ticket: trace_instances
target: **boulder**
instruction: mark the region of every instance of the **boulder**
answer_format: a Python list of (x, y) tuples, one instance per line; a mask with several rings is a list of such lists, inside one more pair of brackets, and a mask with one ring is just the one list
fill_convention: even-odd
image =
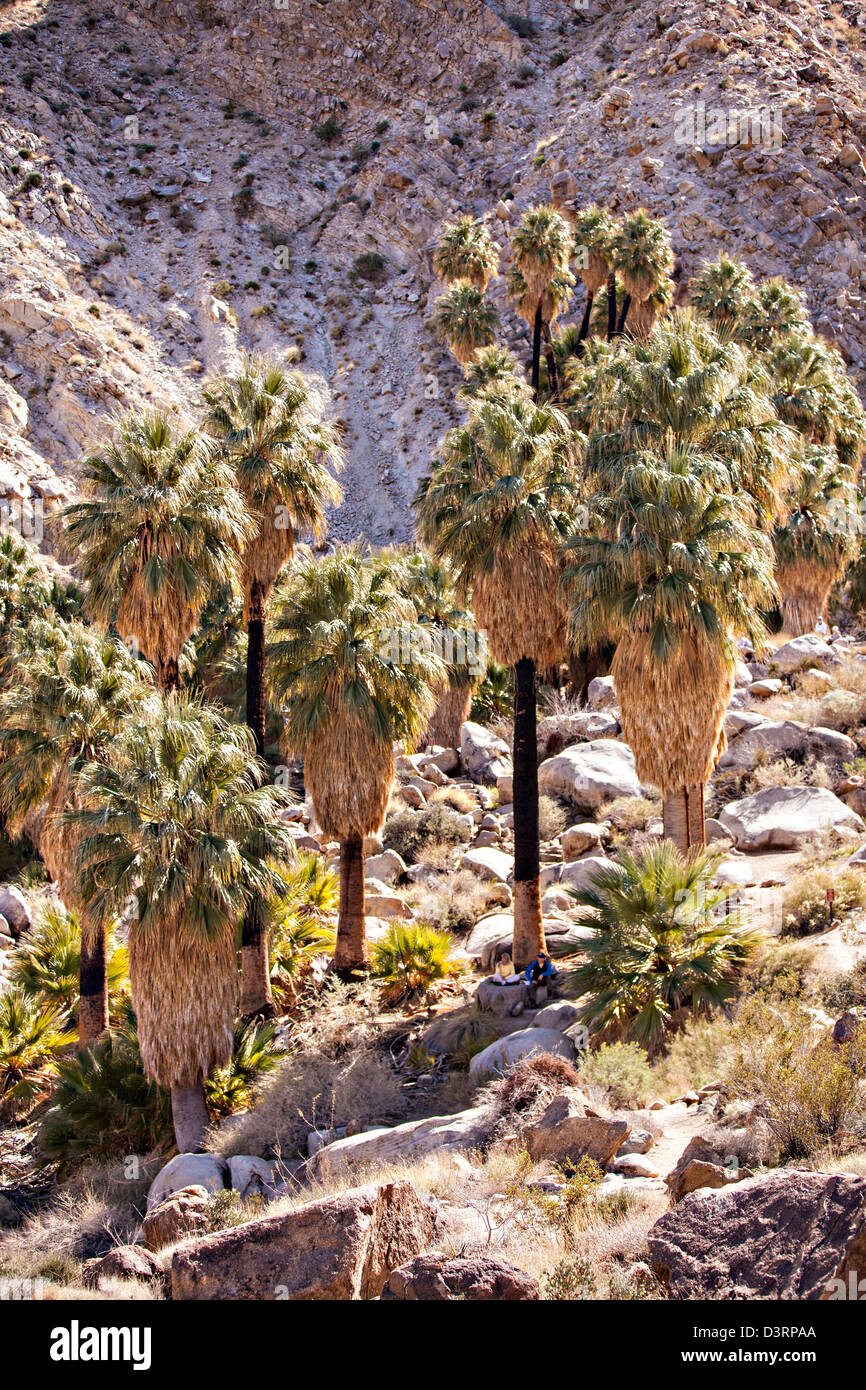
[(593, 854), (584, 856), (564, 865), (560, 874), (559, 883), (563, 888), (579, 891), (586, 889), (600, 870), (611, 867), (612, 861), (602, 854)]
[(255, 1196), (269, 1195), (273, 1192), (274, 1186), (273, 1174), (270, 1164), (261, 1158), (247, 1155), (240, 1155), (227, 1158), (229, 1174), (229, 1186), (238, 1193), (242, 1200)]
[(609, 676), (597, 677), (590, 681), (587, 692), (587, 703), (590, 710), (597, 710), (610, 708), (616, 706), (616, 698), (613, 677)]
[(377, 855), (367, 857), (365, 864), (365, 875), (391, 885), (407, 873), (407, 867), (400, 855), (393, 850), (389, 849)]
[(719, 769), (743, 771), (752, 769), (761, 756), (773, 761), (778, 758), (801, 752), (805, 748), (807, 729), (804, 724), (788, 720), (775, 722), (763, 720), (757, 725), (746, 729), (733, 739), (719, 761)]
[(621, 796), (641, 796), (643, 791), (635, 770), (634, 756), (628, 745), (609, 739), (603, 739), (574, 745), (542, 763), (538, 770), (539, 791), (568, 801), (584, 810), (594, 811), (604, 803)]
[(225, 1160), (216, 1155), (183, 1153), (177, 1155), (166, 1164), (155, 1177), (148, 1192), (147, 1207), (148, 1212), (175, 1192), (191, 1186), (201, 1187), (208, 1193), (214, 1193), (226, 1187), (229, 1175), (228, 1165)]
[(502, 850), (487, 846), (470, 849), (461, 859), (461, 867), (470, 870), (483, 881), (491, 881), (506, 882), (513, 871), (513, 858)]
[(654, 1146), (655, 1136), (649, 1130), (633, 1129), (630, 1134), (620, 1147), (618, 1151), (620, 1156), (631, 1154), (645, 1154)]
[(725, 716), (723, 725), (726, 738), (729, 743), (740, 734), (749, 729), (759, 727), (767, 722), (766, 717), (755, 712), (744, 709), (739, 710), (729, 708)]
[(172, 1300), (366, 1300), (378, 1297), (392, 1272), (431, 1246), (437, 1226), (434, 1208), (420, 1198), (408, 1181), (402, 1180), (353, 1189), (184, 1244), (172, 1257)]
[(410, 1162), (436, 1151), (460, 1151), (473, 1149), (488, 1136), (493, 1123), (489, 1110), (484, 1107), (475, 1107), (452, 1115), (436, 1116), (408, 1122), (394, 1127), (373, 1129), (343, 1138), (319, 1148), (311, 1165), (312, 1176), (325, 1181), (355, 1170), (381, 1164)]
[(598, 851), (602, 848), (604, 837), (604, 831), (602, 827), (593, 822), (584, 822), (567, 828), (561, 839), (563, 858), (566, 862), (572, 861), (589, 851)]
[[(499, 943), (510, 944), (513, 937), (514, 925), (513, 913), (506, 912), (491, 914), (481, 918), (476, 922), (464, 944), (465, 951), (472, 958), (482, 960), (486, 959), (486, 948)], [(490, 966), (486, 965), (482, 968), (488, 969), (495, 962), (491, 961)]]
[(516, 1007), (526, 1002), (525, 986), (521, 983), (510, 985), (498, 984), (493, 980), (484, 980), (478, 985), (475, 995), (475, 1002), (478, 1008), (497, 1017), (508, 1017)]
[(539, 762), (557, 754), (566, 747), (579, 742), (604, 738), (615, 738), (621, 729), (616, 716), (606, 712), (589, 710), (575, 713), (550, 716), (539, 722), (537, 729), (537, 749)]
[(414, 913), (408, 904), (396, 894), (384, 892), (366, 892), (365, 897), (365, 912), (372, 916), (385, 921), (400, 920), (410, 920), (414, 919)]
[(580, 1009), (568, 1000), (555, 1000), (537, 1012), (532, 1024), (534, 1028), (553, 1029), (564, 1033), (568, 1029), (580, 1021)]
[(100, 1258), (89, 1261), (84, 1269), (83, 1282), (86, 1287), (99, 1289), (108, 1279), (133, 1280), (147, 1284), (162, 1284), (165, 1276), (161, 1261), (152, 1251), (141, 1245), (122, 1245), (116, 1247)]
[(866, 1274), (866, 1178), (845, 1174), (826, 1174), (789, 1168), (750, 1178), (724, 1190), (694, 1192), (658, 1220), (648, 1233), (649, 1257), (653, 1272), (675, 1300), (746, 1299), (812, 1301), (843, 1297), (849, 1276), (856, 1280)]
[(823, 638), (816, 634), (807, 634), (791, 640), (778, 648), (767, 660), (770, 667), (787, 674), (812, 665), (820, 666), (823, 661), (834, 665), (838, 659), (832, 648)]
[(436, 767), (445, 774), (451, 774), (457, 772), (460, 766), (460, 755), (457, 749), (443, 748), (421, 758), (419, 762), (419, 767), (422, 771), (432, 765)]
[(726, 806), (719, 814), (719, 822), (738, 848), (752, 851), (769, 848), (797, 848), (818, 831), (837, 826), (847, 826), (859, 831), (866, 829), (863, 820), (828, 789), (808, 786), (768, 788)]
[(478, 724), (468, 721), (461, 726), (461, 740), (460, 759), (463, 772), (474, 781), (495, 786), (497, 776), (506, 774), (510, 769), (510, 750), (503, 740)]
[(5, 917), (0, 916), (0, 951), (13, 949), (14, 941), (11, 929)]
[(548, 1160), (558, 1164), (569, 1160), (573, 1162), (586, 1155), (594, 1160), (602, 1167), (606, 1167), (629, 1134), (632, 1126), (624, 1120), (598, 1114), (592, 1111), (583, 1093), (572, 1086), (554, 1098), (546, 1108), (539, 1120), (529, 1127), (525, 1135), (527, 1149), (534, 1162)]
[(653, 1162), (640, 1153), (618, 1154), (612, 1161), (610, 1171), (620, 1176), (638, 1178), (657, 1178), (659, 1174)]
[(438, 1253), (418, 1256), (392, 1273), (381, 1294), (381, 1300), (428, 1301), (468, 1300), (473, 1301), (534, 1301), (539, 1299), (539, 1285), (534, 1277), (500, 1259), (478, 1253), (454, 1256)]
[(780, 694), (783, 687), (781, 679), (773, 677), (765, 677), (756, 680), (746, 689), (745, 694), (758, 699), (769, 699)]
[(185, 1238), (190, 1235), (207, 1231), (210, 1223), (209, 1214), (210, 1193), (202, 1186), (188, 1186), (174, 1192), (148, 1211), (142, 1222), (142, 1237), (149, 1250), (155, 1251)]
[(472, 1058), (469, 1067), (470, 1076), (476, 1080), (494, 1074), (503, 1074), (518, 1061), (531, 1056), (550, 1053), (571, 1060), (575, 1057), (575, 1044), (562, 1033), (552, 1029), (531, 1027), (513, 1033), (495, 1041)]
[(29, 930), (32, 924), (31, 915), (27, 902), (20, 890), (12, 884), (0, 884), (0, 914), (6, 921), (11, 931), (11, 935), (16, 940)]
[(513, 803), (513, 772), (509, 771), (497, 776), (496, 780), (496, 787), (500, 804), (504, 805)]

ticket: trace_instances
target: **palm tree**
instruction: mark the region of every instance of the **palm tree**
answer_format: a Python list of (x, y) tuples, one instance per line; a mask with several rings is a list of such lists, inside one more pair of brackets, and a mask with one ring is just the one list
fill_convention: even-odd
[(81, 776), (84, 808), (66, 817), (80, 835), (76, 864), (80, 892), (98, 922), (108, 923), (131, 898), (136, 910), (129, 931), (130, 980), (145, 1073), (170, 1092), (178, 1150), (187, 1153), (201, 1148), (208, 1122), (203, 1083), (211, 1072), (226, 1065), (231, 1057), (237, 990), (237, 936), (250, 902), (269, 899), (283, 890), (280, 868), (293, 860), (294, 842), (278, 813), (290, 804), (289, 794), (263, 780), (264, 773), (249, 730), (226, 723), (214, 710), (185, 695), (172, 693), (159, 700), (156, 709), (128, 725), (112, 766), (90, 761)]
[(165, 411), (141, 415), (129, 414), (118, 421), (115, 440), (82, 462), (84, 499), (64, 509), (66, 545), (76, 553), (82, 576), (87, 583), (86, 608), (102, 626), (114, 623), (123, 640), (138, 646), (155, 667), (160, 688), (171, 689), (179, 685), (179, 660), (185, 641), (195, 629), (210, 588), (234, 580), (236, 550), (247, 530), (246, 513), (227, 469), (195, 432), (181, 433)]
[(480, 393), (494, 387), (524, 395), (528, 388), (522, 368), (515, 357), (509, 352), (495, 344), (478, 350), (464, 369), (464, 384), (457, 395), (465, 405)]
[(76, 830), (65, 822), (64, 814), (83, 804), (82, 778), (90, 763), (108, 764), (125, 723), (151, 690), (141, 677), (142, 669), (118, 640), (102, 636), (78, 622), (66, 625), (39, 619), (13, 637), (14, 680), (0, 697), (0, 804), (14, 833), (28, 815), (43, 805), (46, 809), (40, 833), (40, 850), (66, 908), (81, 917), (79, 1044), (88, 1047), (108, 1026), (108, 983), (106, 959), (106, 924), (93, 917), (87, 897), (81, 895), (74, 869)]
[(812, 330), (804, 292), (779, 277), (773, 277), (759, 283), (745, 303), (736, 331), (738, 340), (758, 350), (763, 350), (777, 338), (789, 334), (799, 334)]
[(818, 618), (822, 616), (831, 589), (857, 551), (862, 528), (858, 491), (852, 470), (840, 464), (833, 448), (813, 446), (807, 450), (787, 496), (785, 518), (774, 530), (773, 539), (784, 629), (796, 636), (812, 631)]
[(866, 441), (866, 415), (837, 350), (808, 330), (779, 336), (762, 358), (771, 381), (773, 403), (781, 419), (799, 432), (806, 444), (833, 444), (841, 464), (857, 469)]
[(526, 965), (545, 944), (540, 904), (535, 671), (558, 664), (565, 644), (564, 612), (559, 597), (559, 544), (567, 528), (573, 488), (569, 474), (571, 437), (565, 417), (557, 410), (517, 396), (504, 399), (482, 395), (472, 403), (467, 425), (448, 432), (441, 455), (421, 483), (415, 501), (420, 536), (435, 554), (450, 559), (463, 592), (471, 593), (472, 609), (481, 630), (486, 630), (494, 660), (514, 667), (515, 964)]
[(498, 247), (484, 223), (469, 215), (462, 215), (453, 222), (446, 224), (441, 228), (434, 253), (434, 264), (437, 272), (447, 284), (451, 285), (458, 281), (467, 281), (483, 293), (492, 277), (497, 273), (499, 265)]
[(743, 322), (746, 311), (756, 292), (755, 284), (748, 266), (722, 253), (714, 262), (705, 261), (699, 273), (691, 280), (689, 301), (696, 311), (706, 318), (719, 334), (732, 334)]
[[(586, 291), (585, 307), (576, 346), (576, 356), (582, 356), (583, 343), (589, 334), (594, 298), (603, 285), (608, 284), (612, 271), (613, 256), (612, 245), (617, 226), (607, 211), (594, 202), (576, 212), (573, 225), (575, 250), (578, 254), (577, 269)], [(615, 288), (612, 300), (615, 305)]]
[(464, 366), (471, 363), (479, 349), (487, 348), (494, 342), (499, 323), (499, 314), (495, 307), (486, 300), (483, 291), (466, 280), (454, 283), (438, 300), (434, 324), (439, 337), (447, 343), (459, 363)]
[[(247, 627), (246, 716), (259, 756), (264, 757), (266, 720), (265, 625), (268, 598), (276, 581), (293, 554), (297, 536), (306, 529), (319, 536), (325, 529), (326, 508), (341, 501), (341, 489), (329, 469), (341, 469), (343, 459), (336, 427), (324, 418), (325, 402), (308, 377), (277, 362), (253, 356), (245, 358), (239, 375), (220, 379), (205, 394), (207, 427), (218, 441), (222, 456), (230, 463), (254, 528), (244, 539), (241, 556), (241, 577), (244, 600), (243, 617)], [(273, 1015), (263, 904), (252, 904), (244, 927), (241, 1011), (245, 1017)]]
[(394, 741), (414, 744), (425, 727), (444, 669), (436, 657), (418, 645), (406, 661), (399, 651), (399, 632), (414, 621), (414, 609), (399, 591), (392, 563), (372, 559), (354, 547), (339, 549), (318, 562), (308, 557), (299, 560), (289, 583), (281, 593), (274, 617), (273, 688), (285, 707), (284, 740), (288, 754), (304, 758), (304, 782), (323, 832), (340, 842), (340, 902), (334, 968), (347, 978), (366, 968), (368, 962), (364, 910), (364, 839), (382, 827), (395, 777)]
[(588, 503), (596, 534), (578, 533), (567, 542), (571, 562), (564, 579), (572, 600), (571, 633), (575, 647), (609, 637), (617, 643), (611, 669), (621, 708), (621, 723), (641, 780), (662, 791), (665, 834), (684, 852), (705, 843), (703, 789), (723, 748), (722, 727), (733, 686), (734, 635), (747, 632), (759, 644), (764, 632), (756, 611), (773, 601), (771, 550), (767, 536), (753, 524), (753, 504), (747, 493), (731, 491), (717, 460), (673, 440), (666, 450), (646, 444), (612, 489), (597, 492)]
[(705, 851), (683, 858), (671, 843), (663, 841), (638, 855), (622, 852), (618, 861), (593, 872), (589, 887), (571, 894), (583, 910), (577, 924), (593, 934), (582, 946), (588, 959), (569, 976), (569, 989), (585, 1001), (581, 1015), (592, 1031), (609, 1029), (657, 1052), (675, 1016), (683, 1010), (706, 1012), (724, 1006), (736, 996), (739, 979), (762, 941), (761, 933), (716, 915), (727, 891), (711, 888), (715, 862)]
[(642, 311), (636, 331), (645, 336), (651, 329), (646, 316), (649, 311), (654, 314), (672, 300), (671, 273), (675, 264), (670, 235), (663, 223), (650, 217), (642, 207), (624, 218), (611, 240), (614, 267), (621, 277), (624, 293), (622, 308), (616, 327), (617, 337), (624, 332), (633, 301)]
[(456, 577), (448, 563), (421, 549), (400, 554), (395, 557), (395, 581), (415, 609), (419, 640), (428, 641), (443, 664), (445, 675), (436, 695), (436, 704), (422, 738), (424, 746), (430, 744), (459, 749), (462, 724), (468, 719), (475, 684), (484, 672), (477, 665), (479, 639), (473, 615), (458, 602)]
[[(523, 214), (512, 236), (512, 263), (509, 278), (509, 292), (521, 315), (533, 328), (531, 384), (536, 395), (539, 388), (541, 344), (543, 335), (549, 340), (549, 327), (552, 320), (567, 302), (574, 280), (569, 264), (573, 243), (572, 233), (564, 217), (551, 205), (538, 205)], [(552, 373), (550, 384), (552, 394), (557, 395), (555, 359), (551, 348), (547, 359)]]
[(0, 993), (0, 1118), (5, 1120), (22, 1118), (49, 1095), (63, 1054), (74, 1044), (74, 1033), (67, 1030), (64, 1011), (61, 1007), (48, 1005), (16, 993)]
[[(43, 911), (40, 919), (9, 954), (7, 976), (10, 987), (27, 997), (45, 1004), (61, 1006), (73, 1017), (80, 1005), (80, 988), (82, 923), (78, 913), (49, 904)], [(128, 955), (125, 948), (118, 945), (113, 932), (108, 931), (105, 945), (106, 981), (110, 1007), (115, 1006), (127, 983), (128, 971)]]
[(46, 574), (39, 564), (37, 553), (31, 544), (10, 533), (0, 532), (0, 656), (7, 636), (16, 622), (22, 621), (35, 612), (42, 612), (49, 601), (49, 585)]

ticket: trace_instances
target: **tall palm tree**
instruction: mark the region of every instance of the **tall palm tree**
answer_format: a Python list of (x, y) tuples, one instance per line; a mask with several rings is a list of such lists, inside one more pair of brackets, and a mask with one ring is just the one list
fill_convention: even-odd
[(437, 272), (447, 284), (451, 285), (458, 281), (467, 281), (483, 293), (492, 277), (497, 273), (499, 265), (499, 249), (490, 232), (483, 222), (469, 215), (462, 215), (440, 229), (434, 254), (434, 264)]
[(65, 823), (64, 814), (82, 805), (82, 777), (90, 763), (109, 764), (125, 723), (152, 690), (141, 678), (141, 669), (118, 640), (101, 636), (77, 622), (67, 625), (36, 620), (13, 636), (12, 657), (15, 681), (0, 695), (0, 803), (13, 831), (38, 807), (46, 806), (39, 839), (41, 852), (66, 907), (81, 917), (80, 994), (78, 1021), (80, 1046), (89, 1046), (108, 1026), (105, 922), (92, 916), (87, 896), (81, 894), (74, 870), (76, 828)]
[(227, 1064), (231, 1055), (237, 993), (237, 934), (250, 901), (277, 896), (285, 887), (279, 869), (294, 858), (293, 838), (277, 816), (290, 802), (288, 793), (263, 781), (264, 773), (249, 730), (227, 723), (213, 710), (184, 694), (170, 693), (145, 717), (128, 725), (112, 766), (90, 761), (82, 772), (82, 808), (66, 817), (80, 836), (76, 862), (80, 894), (98, 922), (109, 921), (131, 897), (137, 907), (129, 931), (130, 978), (143, 1064), (147, 1075), (171, 1093), (175, 1133), (181, 1153), (201, 1149), (208, 1121), (203, 1082), (212, 1071)]
[(408, 660), (394, 659), (392, 637), (415, 618), (415, 610), (397, 589), (392, 563), (373, 559), (353, 548), (340, 548), (321, 560), (300, 559), (277, 604), (273, 623), (272, 678), (275, 695), (284, 703), (286, 752), (303, 757), (305, 785), (324, 833), (340, 842), (340, 897), (335, 969), (348, 978), (368, 966), (364, 908), (364, 838), (378, 832), (383, 824), (395, 776), (394, 742), (401, 739), (412, 745), (423, 731), (433, 705), (433, 693), (445, 674), (441, 662), (419, 647)]
[(475, 685), (486, 669), (486, 660), (478, 667), (479, 639), (473, 615), (459, 602), (455, 575), (449, 563), (419, 549), (396, 555), (395, 582), (415, 608), (419, 640), (429, 642), (433, 651), (443, 663), (444, 677), (436, 692), (436, 703), (422, 737), (422, 743), (459, 748), (462, 724), (468, 719)]
[[(264, 757), (266, 714), (265, 653), (265, 623), (268, 598), (282, 570), (293, 555), (296, 537), (306, 529), (319, 536), (325, 528), (327, 506), (339, 504), (342, 492), (331, 471), (342, 467), (343, 458), (336, 427), (324, 417), (325, 402), (308, 377), (275, 361), (249, 355), (236, 376), (219, 379), (205, 392), (206, 426), (218, 442), (222, 457), (230, 463), (254, 527), (242, 540), (241, 577), (247, 633), (246, 716), (260, 757)], [(252, 903), (244, 928), (241, 1010), (244, 1016), (273, 1015), (264, 907)]]
[(642, 309), (635, 331), (644, 336), (653, 326), (646, 314), (653, 314), (672, 300), (671, 272), (675, 263), (670, 235), (663, 223), (650, 217), (641, 207), (624, 218), (612, 237), (611, 245), (614, 267), (623, 284), (624, 298), (616, 329), (618, 337), (624, 332), (632, 304)]
[[(586, 291), (585, 307), (576, 346), (576, 356), (582, 356), (583, 342), (589, 335), (594, 298), (597, 293), (608, 281), (612, 273), (613, 257), (612, 244), (616, 229), (616, 224), (607, 210), (594, 203), (577, 211), (573, 220), (574, 245), (577, 256), (577, 269)], [(615, 305), (615, 288), (612, 299)]]
[(697, 275), (692, 279), (689, 289), (689, 301), (696, 311), (708, 320), (718, 333), (731, 335), (742, 325), (746, 310), (757, 290), (749, 268), (744, 264), (722, 253), (715, 261), (705, 261)]
[[(537, 393), (539, 388), (541, 344), (545, 332), (549, 336), (550, 322), (567, 302), (574, 279), (569, 265), (573, 244), (573, 234), (566, 219), (551, 205), (539, 205), (525, 211), (512, 235), (512, 261), (509, 279), (509, 292), (516, 303), (520, 313), (533, 328), (531, 382), (533, 391)], [(554, 396), (557, 390), (554, 365), (552, 369), (554, 377), (550, 384)], [(549, 363), (555, 360), (551, 348), (548, 358)]]
[(570, 472), (571, 435), (565, 417), (551, 405), (540, 406), (524, 398), (480, 397), (472, 403), (467, 424), (448, 433), (441, 453), (420, 485), (415, 501), (420, 534), (436, 555), (449, 557), (463, 591), (469, 594), (478, 626), (487, 632), (494, 661), (514, 666), (514, 728), (515, 908), (514, 957), (516, 965), (526, 965), (545, 944), (540, 903), (535, 671), (558, 664), (565, 644), (564, 612), (559, 597), (559, 544), (566, 531), (574, 492)]
[(784, 629), (796, 636), (812, 631), (818, 618), (823, 615), (830, 591), (858, 550), (862, 526), (858, 492), (852, 469), (840, 464), (833, 448), (814, 446), (807, 449), (786, 499), (786, 515), (773, 532), (777, 581), (780, 593)]
[(434, 323), (438, 335), (450, 348), (459, 363), (464, 366), (471, 363), (478, 351), (493, 344), (499, 324), (499, 314), (495, 307), (485, 299), (483, 290), (465, 280), (454, 282), (437, 301)]
[(211, 587), (234, 580), (235, 551), (248, 529), (242, 498), (232, 484), (231, 474), (196, 432), (181, 433), (167, 412), (129, 414), (118, 421), (114, 440), (82, 462), (84, 499), (64, 509), (65, 543), (77, 556), (82, 576), (87, 583), (86, 608), (104, 627), (114, 622), (123, 640), (136, 644), (154, 666), (161, 689), (172, 689), (179, 684), (179, 660), (185, 641), (195, 629)]
[(578, 645), (610, 636), (617, 644), (611, 669), (621, 708), (621, 720), (626, 740), (634, 753), (638, 777), (662, 791), (665, 835), (683, 852), (705, 843), (703, 789), (724, 746), (722, 728), (733, 685), (736, 634), (747, 633), (758, 643), (764, 632), (756, 611), (773, 600), (771, 547), (765, 534), (754, 526), (754, 507), (747, 493), (731, 491), (713, 458), (671, 442), (666, 450), (647, 444), (613, 489), (597, 492), (588, 503), (596, 534), (578, 533), (567, 542), (571, 563), (563, 579), (571, 598), (571, 640)]

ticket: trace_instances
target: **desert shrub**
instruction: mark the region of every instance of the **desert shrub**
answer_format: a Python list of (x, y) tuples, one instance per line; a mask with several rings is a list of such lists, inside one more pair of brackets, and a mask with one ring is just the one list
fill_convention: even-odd
[(733, 1096), (752, 1101), (776, 1141), (781, 1161), (811, 1157), (849, 1130), (861, 1131), (866, 1125), (866, 1025), (861, 1026), (848, 1044), (838, 1046), (826, 1035), (816, 1043), (810, 1016), (801, 1007), (791, 1004), (771, 1008), (757, 996), (743, 1005), (738, 1014), (739, 1045), (726, 1081)]
[(599, 1088), (606, 1092), (610, 1103), (614, 1108), (639, 1108), (649, 1100), (653, 1080), (646, 1052), (635, 1043), (602, 1044), (596, 1051), (588, 1053), (580, 1065), (579, 1075), (582, 1084)]
[(866, 907), (866, 876), (857, 869), (843, 869), (834, 873), (830, 867), (815, 866), (793, 878), (784, 891), (782, 906), (782, 934), (791, 937), (802, 937), (824, 930), (829, 924), (829, 906), (826, 896), (828, 889), (833, 888), (836, 896), (833, 905), (835, 918), (843, 917), (855, 909)]
[(483, 1049), (500, 1036), (500, 1032), (491, 1015), (472, 1004), (460, 1009), (452, 1010), (435, 1019), (423, 1033), (421, 1043), (426, 1050), (435, 1055), (452, 1055), (457, 1065), (467, 1065), (472, 1056)]
[(812, 949), (780, 944), (773, 940), (742, 979), (743, 994), (760, 993), (769, 997), (794, 999), (802, 997), (808, 990), (809, 975), (814, 959), (814, 953)]
[(770, 788), (797, 786), (811, 786), (828, 788), (832, 787), (832, 778), (826, 766), (813, 758), (800, 763), (784, 758), (771, 758), (762, 753), (744, 782), (743, 793), (749, 795)]
[(719, 1079), (735, 1049), (737, 1039), (736, 1026), (731, 1018), (721, 1015), (711, 1018), (697, 1016), (690, 1018), (683, 1029), (669, 1036), (664, 1053), (653, 1061), (651, 1067), (655, 1092), (661, 1097), (671, 1098)]
[(598, 1187), (604, 1175), (602, 1168), (593, 1160), (584, 1154), (576, 1163), (570, 1163), (559, 1170), (565, 1182), (555, 1191), (545, 1191), (527, 1183), (522, 1175), (517, 1174), (506, 1187), (506, 1194), (516, 1205), (514, 1223), (534, 1230), (541, 1224), (554, 1230), (567, 1248), (573, 1248), (577, 1231), (599, 1216)]
[(824, 1007), (832, 1013), (841, 1013), (852, 1008), (866, 1006), (866, 960), (861, 960), (851, 970), (833, 978), (824, 980), (821, 986), (821, 1001)]
[(457, 932), (469, 931), (491, 906), (502, 902), (495, 894), (494, 885), (480, 880), (470, 869), (461, 869), (441, 876), (441, 881), (434, 884), (417, 886), (410, 892), (409, 899), (417, 916), (440, 931)]
[(568, 815), (562, 804), (553, 797), (542, 794), (539, 798), (539, 837), (541, 841), (553, 840), (559, 837), (565, 829), (568, 822)]
[(389, 1004), (421, 997), (437, 982), (452, 977), (460, 972), (461, 967), (449, 957), (454, 943), (450, 935), (421, 922), (404, 923), (392, 921), (383, 937), (373, 944), (371, 955), (372, 974), (381, 984), (383, 1000)]
[(366, 252), (357, 256), (353, 263), (354, 272), (362, 280), (375, 284), (381, 284), (387, 277), (387, 267), (383, 258), (378, 252)]
[(443, 804), (459, 814), (472, 814), (479, 807), (476, 797), (465, 788), (457, 785), (438, 787), (430, 798), (430, 804)]
[(598, 1292), (594, 1273), (590, 1262), (583, 1256), (562, 1258), (541, 1280), (541, 1298), (548, 1301), (559, 1300), (572, 1301), (594, 1299)]
[(620, 796), (598, 809), (598, 821), (609, 820), (614, 830), (626, 834), (646, 830), (648, 822), (661, 816), (661, 801), (637, 796)]
[(453, 847), (468, 842), (471, 833), (468, 826), (457, 813), (444, 804), (435, 802), (422, 810), (397, 812), (386, 820), (383, 832), (383, 842), (386, 848), (392, 849), (408, 863), (415, 863), (423, 851), (435, 847)]
[(397, 1123), (405, 1114), (405, 1099), (377, 1026), (378, 992), (373, 984), (349, 987), (333, 979), (314, 1001), (302, 1007), (289, 1038), (287, 1054), (265, 1081), (254, 1109), (238, 1118), (229, 1132), (215, 1131), (211, 1141), (213, 1151), (225, 1154), (247, 1154), (276, 1156), (305, 1152), (307, 1136), (312, 1129), (352, 1124), (362, 1127)]
[(479, 1095), (480, 1103), (491, 1104), (498, 1132), (510, 1126), (518, 1116), (521, 1123), (527, 1123), (539, 1116), (553, 1098), (568, 1087), (579, 1085), (578, 1073), (567, 1060), (551, 1054), (542, 1054), (518, 1062), (506, 1075), (487, 1084)]

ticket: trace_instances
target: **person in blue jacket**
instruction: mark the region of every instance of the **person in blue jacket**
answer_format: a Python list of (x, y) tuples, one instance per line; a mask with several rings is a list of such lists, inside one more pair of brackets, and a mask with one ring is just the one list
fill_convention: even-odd
[(527, 987), (527, 995), (531, 1008), (537, 1005), (539, 991), (544, 991), (543, 998), (547, 997), (547, 989), (555, 977), (556, 973), (551, 960), (544, 952), (539, 952), (537, 956), (524, 971), (523, 979)]

